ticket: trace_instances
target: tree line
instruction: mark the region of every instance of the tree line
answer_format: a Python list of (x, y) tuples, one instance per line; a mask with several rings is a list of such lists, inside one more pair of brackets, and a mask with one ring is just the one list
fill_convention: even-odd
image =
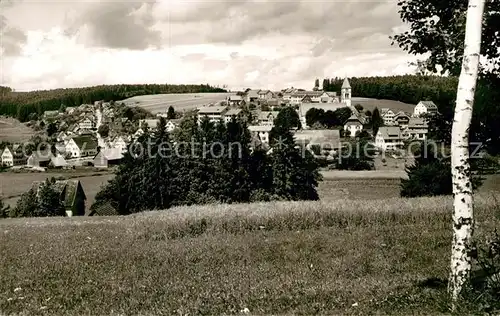
[[(402, 76), (350, 78), (353, 96), (371, 98), (393, 100), (411, 104), (416, 104), (423, 100), (432, 100), (438, 107), (440, 114), (430, 126), (434, 126), (433, 134), (442, 139), (435, 139), (449, 144), (451, 136), (451, 123), (453, 119), (458, 83), (458, 77), (450, 77), (415, 75), (406, 75)], [(494, 154), (500, 153), (500, 125), (497, 123), (500, 119), (500, 78), (493, 76), (483, 76), (478, 82), (475, 95), (474, 110), (471, 128), (471, 142), (482, 142), (487, 150)], [(340, 91), (343, 80), (339, 78), (327, 79), (323, 79), (323, 90), (328, 91)]]
[(199, 85), (180, 85), (158, 84), (147, 84), (127, 85), (124, 84), (120, 85), (103, 85), (90, 87), (46, 90), (26, 92), (13, 92), (11, 88), (7, 87), (1, 87), (0, 92), (0, 115), (5, 115), (15, 117), (23, 123), (40, 115), (45, 111), (57, 110), (64, 107), (78, 106), (82, 104), (89, 104), (100, 100), (109, 101), (113, 101), (121, 100), (135, 96), (153, 94), (186, 93), (199, 93), (226, 92), (226, 90), (205, 84)]

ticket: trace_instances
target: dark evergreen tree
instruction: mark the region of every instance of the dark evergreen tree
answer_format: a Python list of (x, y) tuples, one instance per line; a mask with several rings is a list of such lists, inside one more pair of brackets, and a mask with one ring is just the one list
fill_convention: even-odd
[(169, 106), (167, 113), (167, 119), (175, 119), (176, 115), (174, 108), (171, 106)]
[(35, 190), (33, 188), (22, 194), (20, 198), (17, 202), (15, 207), (11, 209), (9, 213), (9, 217), (33, 217), (38, 216), (38, 206), (36, 194)]
[(46, 127), (47, 135), (50, 137), (54, 135), (58, 130), (57, 126), (55, 122), (50, 122)]
[[(408, 179), (402, 179), (401, 184), (401, 189), (400, 193), (402, 197), (414, 197), (427, 196), (448, 195), (452, 193), (452, 180), (450, 159), (444, 158), (441, 154), (434, 151), (433, 143), (428, 142), (422, 142), (419, 149), (415, 151), (415, 163), (411, 166), (407, 167), (406, 171), (408, 175)], [(477, 188), (482, 184), (482, 178), (474, 177), (472, 181), (473, 190)]]
[(108, 137), (110, 129), (108, 124), (103, 124), (99, 126), (98, 131), (99, 135), (104, 138)]
[(375, 137), (380, 127), (383, 126), (383, 120), (378, 109), (379, 108), (375, 108), (372, 114), (371, 121), (371, 122), (373, 134)]
[(286, 200), (318, 200), (319, 198), (316, 188), (321, 179), (315, 159), (309, 151), (301, 151), (296, 147), (292, 134), (287, 130), (280, 130), (280, 136), (279, 141), (275, 141), (272, 146), (272, 156), (271, 156), (273, 175), (273, 190), (275, 195)]
[(41, 184), (38, 193), (38, 206), (36, 214), (34, 216), (40, 217), (61, 216), (66, 216), (65, 207), (61, 196), (61, 192), (55, 188), (55, 178), (46, 179), (45, 183)]

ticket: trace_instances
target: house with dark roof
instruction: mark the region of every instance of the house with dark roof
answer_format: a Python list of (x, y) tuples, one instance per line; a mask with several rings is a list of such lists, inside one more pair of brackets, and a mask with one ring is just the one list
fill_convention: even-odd
[(266, 99), (264, 100), (272, 99), (274, 96), (273, 92), (269, 90), (260, 90), (258, 93), (259, 100), (260, 99)]
[(224, 106), (206, 106), (198, 109), (197, 117), (198, 121), (198, 124), (200, 124), (204, 116), (208, 117), (209, 121), (213, 123), (218, 123), (221, 119), (222, 121), (224, 116), (227, 111), (228, 111), (228, 107)]
[(418, 117), (424, 114), (434, 114), (438, 113), (438, 108), (434, 102), (432, 101), (421, 101), (415, 106), (414, 111), (414, 116)]
[[(80, 181), (78, 180), (57, 180), (53, 185), (54, 190), (60, 194), (60, 199), (64, 206), (66, 211), (67, 216), (81, 216), (85, 215), (85, 203), (87, 199)], [(33, 184), (33, 188), (37, 195), (41, 187), (46, 181), (34, 181)]]
[(67, 157), (74, 158), (78, 158), (92, 156), (96, 156), (98, 147), (98, 140), (91, 135), (81, 135), (83, 136), (74, 137), (68, 140), (65, 146), (65, 150)]
[(355, 115), (353, 113), (344, 124), (344, 131), (346, 132), (346, 136), (353, 137), (355, 137), (357, 133), (360, 133), (363, 129), (363, 125), (359, 118)]
[(1, 165), (8, 167), (10, 167), (21, 166), (26, 165), (27, 158), (25, 154), (22, 146), (18, 144), (14, 145), (9, 145), (5, 147), (1, 153)]
[(428, 129), (428, 124), (424, 118), (416, 117), (412, 117), (409, 121), (407, 128), (405, 130), (405, 134), (408, 135), (408, 138), (419, 140), (425, 140), (427, 139)]
[(224, 119), (225, 123), (229, 123), (232, 119), (237, 119), (241, 118), (242, 114), (242, 109), (241, 109), (231, 108), (233, 109), (229, 109), (224, 115)]
[(243, 101), (243, 97), (239, 95), (234, 95), (227, 97), (227, 101), (229, 105), (233, 106), (237, 106), (241, 104)]
[(259, 125), (270, 126), (274, 126), (274, 121), (278, 115), (280, 113), (277, 111), (261, 111), (258, 115), (258, 119), (257, 117), (258, 123)]
[(409, 125), (408, 124), (410, 119), (410, 115), (402, 111), (400, 111), (394, 115), (394, 122), (399, 126), (402, 128), (404, 128)]
[(260, 89), (251, 89), (247, 91), (246, 90), (245, 96), (245, 100), (247, 103), (251, 102), (255, 102), (259, 99), (259, 95)]
[(398, 126), (381, 126), (378, 131), (375, 138), (375, 146), (383, 150), (395, 150), (403, 148), (403, 138), (401, 130)]
[(64, 158), (64, 157), (59, 154), (54, 155), (50, 150), (36, 150), (28, 157), (26, 165), (32, 168), (64, 168), (68, 166), (68, 164)]

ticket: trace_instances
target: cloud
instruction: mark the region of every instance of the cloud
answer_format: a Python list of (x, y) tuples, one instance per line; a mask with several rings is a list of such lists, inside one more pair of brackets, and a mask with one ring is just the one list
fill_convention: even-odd
[(9, 25), (7, 19), (4, 15), (0, 15), (0, 47), (1, 53), (0, 58), (5, 58), (9, 56), (15, 56), (19, 54), (21, 50), (22, 45), (26, 42), (26, 36), (24, 32), (18, 28)]
[(389, 35), (403, 28), (398, 16), (396, 2), (338, 1), (322, 2), (237, 0), (199, 1), (167, 0), (135, 2), (110, 0), (102, 3), (82, 0), (73, 2), (30, 2), (16, 3), (3, 11), (2, 28), (4, 34), (4, 23), (8, 28), (10, 61), (4, 64), (1, 82), (20, 90), (117, 83), (205, 83), (243, 87), (278, 89), (288, 86), (310, 88), (315, 78), (353, 76), (401, 74), (413, 70), (406, 64), (413, 58), (390, 44)]
[(105, 2), (91, 5), (79, 15), (77, 19), (66, 28), (65, 34), (70, 35), (79, 35), (82, 42), (88, 46), (105, 47), (110, 48), (139, 50), (146, 49), (150, 47), (156, 47), (161, 44), (161, 32), (152, 28), (155, 22), (152, 15), (153, 4), (146, 2)]

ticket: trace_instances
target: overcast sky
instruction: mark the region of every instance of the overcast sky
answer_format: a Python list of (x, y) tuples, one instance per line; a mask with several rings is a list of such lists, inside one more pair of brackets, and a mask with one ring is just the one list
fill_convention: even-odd
[(123, 83), (204, 83), (224, 85), (237, 89), (244, 87), (279, 89), (291, 86), (311, 89), (316, 77), (393, 75), (414, 72), (407, 62), (415, 60), (396, 46), (391, 46), (389, 36), (404, 29), (397, 12), (397, 0), (381, 1), (357, 0), (304, 1), (292, 0), (288, 1), (202, 0), (166, 0), (143, 2), (122, 0), (94, 1), (38, 1), (0, 0), (1, 56), (1, 85), (7, 85), (19, 91), (27, 90)]

